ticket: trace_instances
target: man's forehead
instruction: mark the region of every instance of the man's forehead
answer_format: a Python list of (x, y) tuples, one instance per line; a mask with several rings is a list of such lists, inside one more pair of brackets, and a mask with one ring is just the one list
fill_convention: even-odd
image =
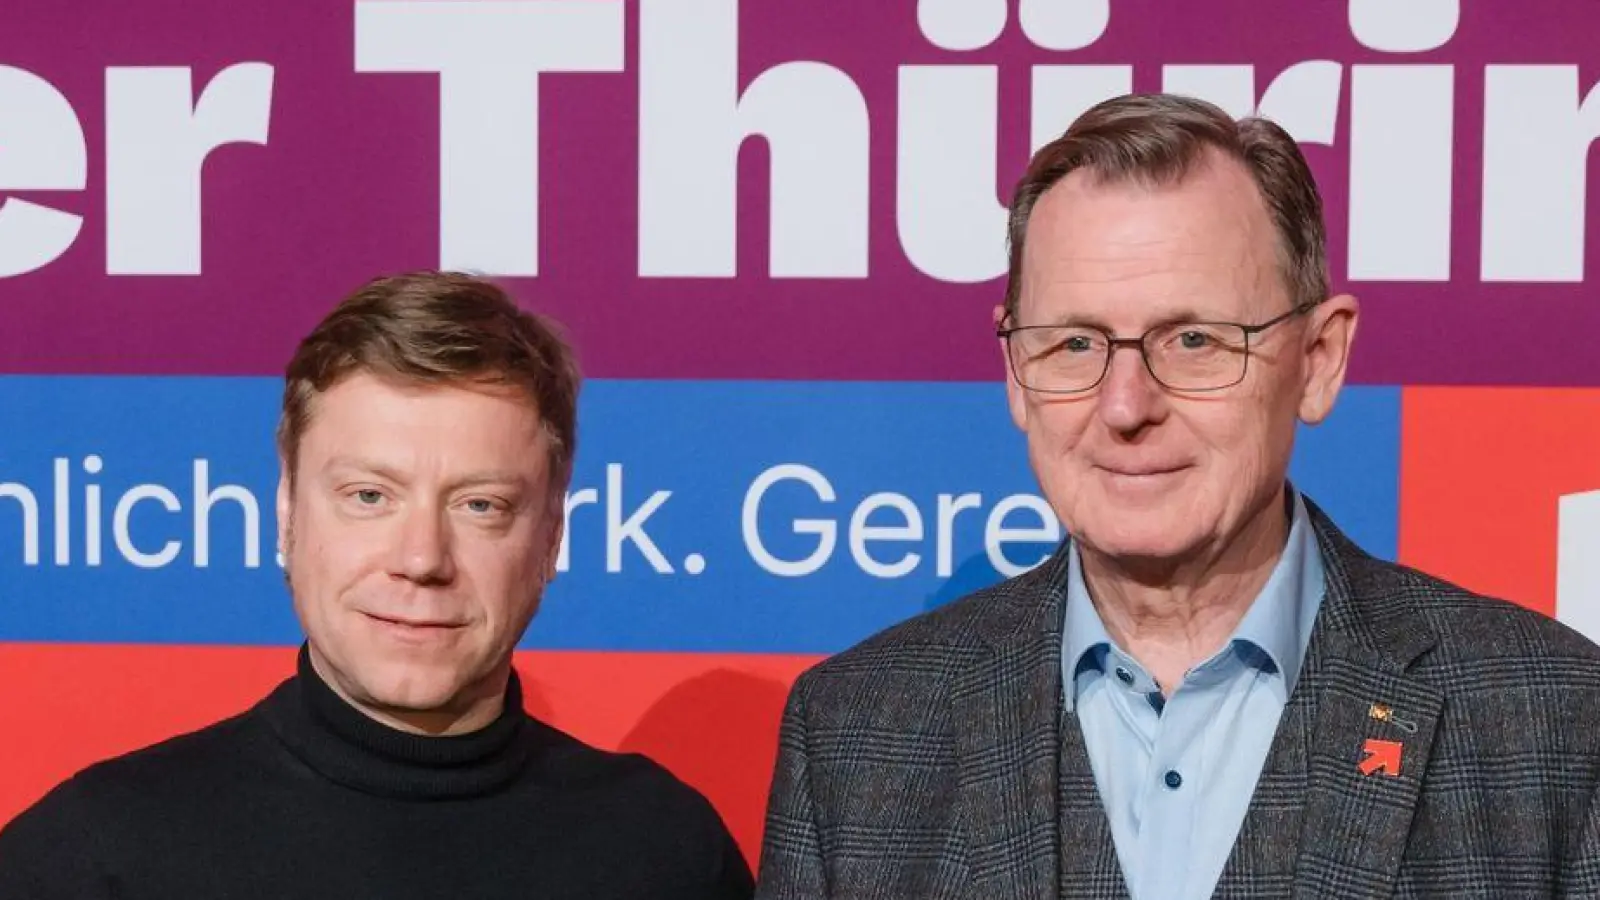
[(1027, 245), (1034, 245), (1036, 236), (1044, 241), (1071, 238), (1122, 242), (1133, 246), (1163, 237), (1221, 240), (1232, 238), (1272, 238), (1272, 220), (1257, 185), (1242, 165), (1228, 158), (1195, 166), (1179, 180), (1161, 183), (1138, 177), (1109, 179), (1089, 170), (1074, 171), (1048, 190), (1039, 199), (1030, 218)]
[(1216, 189), (1225, 185), (1148, 186), (1134, 183), (1097, 185), (1089, 182), (1062, 182), (1045, 195), (1035, 209), (1024, 248), (1022, 297), (1024, 309), (1031, 294), (1092, 296), (1130, 291), (1164, 303), (1191, 303), (1201, 299), (1194, 294), (1249, 295), (1265, 294), (1273, 301), (1282, 280), (1276, 235), (1268, 221), (1247, 200)]
[(530, 397), (513, 386), (489, 385), (432, 384), (351, 377), (310, 398), (306, 427), (301, 437), (302, 451), (321, 449), (325, 461), (340, 453), (348, 456), (401, 458), (445, 451), (453, 459), (496, 459), (508, 456), (542, 458), (550, 438)]
[(461, 426), (466, 422), (503, 428), (519, 425), (536, 427), (541, 419), (532, 393), (516, 385), (502, 382), (454, 380), (438, 382), (361, 372), (347, 376), (325, 389), (311, 394), (306, 405), (308, 433), (322, 423), (344, 426), (427, 425), (432, 424)]
[(342, 376), (312, 396), (313, 401), (333, 395), (383, 393), (416, 400), (437, 400), (441, 398), (473, 396), (524, 404), (532, 411), (537, 412), (537, 404), (532, 392), (521, 385), (492, 374), (452, 378), (436, 378), (418, 377), (374, 369), (358, 368)]

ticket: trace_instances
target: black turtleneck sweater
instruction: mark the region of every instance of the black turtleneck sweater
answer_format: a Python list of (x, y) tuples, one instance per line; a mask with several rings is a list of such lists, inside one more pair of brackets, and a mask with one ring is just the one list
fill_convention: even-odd
[(0, 898), (7, 900), (368, 900), (544, 898), (655, 900), (732, 900), (752, 894), (750, 870), (717, 814), (701, 795), (644, 757), (598, 751), (524, 714), (517, 676), (513, 675), (504, 713), (484, 731), (434, 739), (384, 727), (346, 704), (315, 675), (302, 648), (298, 673), (247, 712), (199, 731), (90, 767), (60, 786), (0, 831)]

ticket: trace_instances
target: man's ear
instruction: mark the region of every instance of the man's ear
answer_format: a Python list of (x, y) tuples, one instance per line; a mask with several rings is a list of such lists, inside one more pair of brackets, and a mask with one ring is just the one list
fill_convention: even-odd
[(1303, 390), (1298, 412), (1301, 420), (1310, 425), (1320, 424), (1331, 412), (1344, 382), (1360, 316), (1359, 302), (1353, 295), (1343, 294), (1328, 299), (1311, 310), (1304, 348), (1305, 357)]
[(277, 486), (275, 504), (277, 527), (277, 551), (287, 565), (287, 558), (292, 540), (292, 506), (293, 478), (286, 461), (280, 460), (280, 473)]

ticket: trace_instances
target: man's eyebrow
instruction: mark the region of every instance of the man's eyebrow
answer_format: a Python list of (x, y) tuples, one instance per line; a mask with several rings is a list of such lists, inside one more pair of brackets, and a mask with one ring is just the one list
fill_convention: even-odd
[(468, 473), (450, 482), (451, 486), (455, 488), (487, 486), (521, 486), (529, 480), (522, 474), (511, 470), (486, 469)]
[[(329, 460), (326, 470), (333, 473), (352, 473), (369, 474), (381, 480), (404, 485), (411, 480), (393, 467), (372, 459), (356, 456), (338, 456)], [(515, 470), (490, 468), (471, 471), (450, 481), (450, 489), (490, 486), (522, 487), (529, 481), (526, 475)]]
[(324, 470), (328, 472), (353, 472), (373, 475), (383, 480), (405, 484), (407, 479), (397, 470), (383, 463), (365, 457), (341, 455), (330, 458)]

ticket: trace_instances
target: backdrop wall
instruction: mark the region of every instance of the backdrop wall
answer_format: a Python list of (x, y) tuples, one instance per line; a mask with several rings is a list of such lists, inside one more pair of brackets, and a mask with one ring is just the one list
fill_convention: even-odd
[(1328, 424), (1303, 432), (1292, 476), (1368, 549), (1556, 615), (1600, 638), (1600, 309), (1591, 287), (1598, 243), (1588, 235), (1589, 147), (1600, 131), (1598, 18), (1588, 0), (1461, 4), (1455, 0), (893, 0), (636, 0), (65, 3), (11, 0), (0, 13), (0, 640), (0, 822), (81, 766), (241, 710), (291, 671), (298, 635), (273, 549), (274, 430), (282, 368), (295, 343), (338, 298), (373, 275), (428, 265), (484, 271), (569, 327), (588, 375), (563, 569), (518, 656), (533, 710), (592, 742), (651, 754), (709, 793), (754, 859), (782, 699), (801, 669), (874, 631), (1037, 563), (1062, 533), (1038, 495), (1006, 410), (990, 313), (1002, 290), (1005, 201), (1029, 154), (1094, 101), (1132, 89), (1178, 90), (1277, 118), (1302, 142), (1326, 194), (1334, 282), (1365, 302), (1350, 386)]

